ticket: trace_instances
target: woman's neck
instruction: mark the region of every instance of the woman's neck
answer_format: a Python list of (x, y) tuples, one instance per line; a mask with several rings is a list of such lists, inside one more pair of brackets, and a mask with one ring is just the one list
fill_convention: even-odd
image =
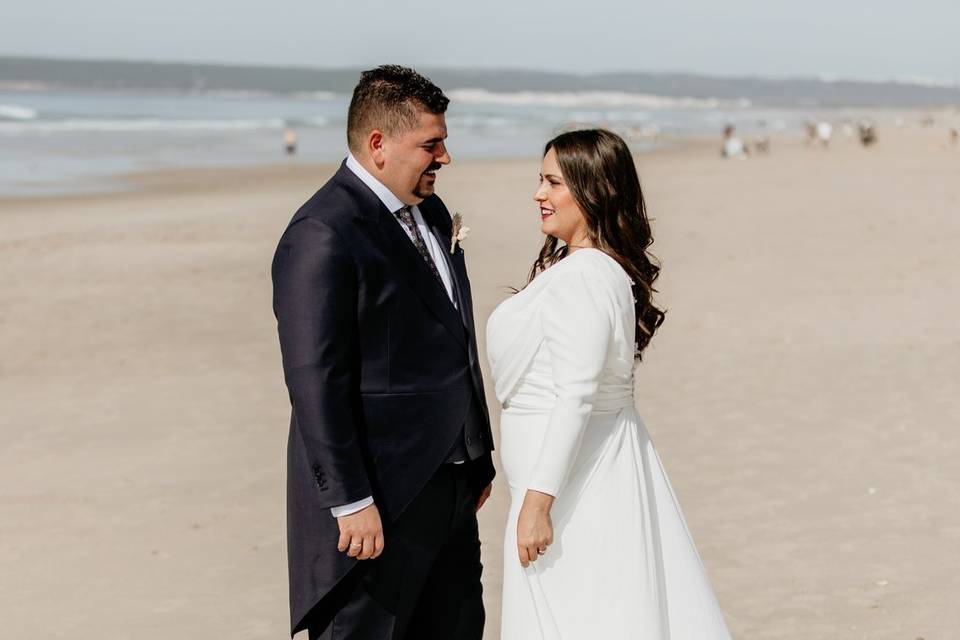
[(568, 253), (571, 253), (577, 250), (587, 248), (595, 248), (594, 243), (588, 238), (590, 237), (580, 237), (572, 238), (565, 243), (568, 249)]
[(562, 238), (568, 248), (568, 253), (584, 248), (595, 248), (593, 242), (587, 229), (582, 227), (574, 232), (569, 238)]

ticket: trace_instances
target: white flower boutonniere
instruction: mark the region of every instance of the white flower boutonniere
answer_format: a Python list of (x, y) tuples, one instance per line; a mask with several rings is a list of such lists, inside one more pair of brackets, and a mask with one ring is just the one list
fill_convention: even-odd
[(470, 227), (463, 226), (463, 216), (459, 213), (455, 213), (452, 218), (452, 228), (450, 252), (452, 255), (454, 252), (458, 243), (462, 243), (469, 235), (470, 231)]

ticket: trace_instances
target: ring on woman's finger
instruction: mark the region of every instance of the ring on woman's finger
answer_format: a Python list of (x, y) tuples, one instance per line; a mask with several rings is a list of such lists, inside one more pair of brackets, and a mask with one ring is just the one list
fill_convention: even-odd
[(538, 549), (538, 555), (544, 555), (546, 552), (546, 547), (544, 546), (539, 548)]
[(362, 548), (362, 543), (351, 543), (351, 548)]

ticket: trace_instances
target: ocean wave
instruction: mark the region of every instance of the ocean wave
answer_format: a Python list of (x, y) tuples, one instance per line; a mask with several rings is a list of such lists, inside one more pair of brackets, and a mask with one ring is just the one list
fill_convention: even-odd
[(640, 126), (651, 122), (655, 117), (647, 110), (624, 109), (618, 110), (577, 108), (567, 110), (559, 114), (555, 111), (541, 111), (530, 109), (521, 114), (514, 114), (510, 116), (496, 115), (452, 115), (446, 119), (451, 130), (461, 130), (484, 131), (495, 130), (501, 133), (512, 131), (522, 133), (551, 131), (558, 126), (590, 127), (595, 126)]
[(17, 105), (0, 104), (0, 119), (17, 120), (33, 120), (37, 118), (38, 114), (36, 110), (30, 108)]
[(344, 97), (333, 92), (325, 91), (312, 91), (310, 92), (295, 92), (293, 95), (298, 98), (320, 101), (329, 101)]
[(285, 126), (295, 129), (323, 128), (328, 127), (331, 123), (330, 118), (319, 116), (295, 116), (284, 118)]
[(957, 80), (943, 77), (907, 75), (879, 76), (859, 76), (823, 73), (816, 76), (819, 81), (830, 84), (846, 82), (872, 84), (893, 84), (906, 85), (929, 88), (954, 89), (960, 88), (960, 84)]
[(590, 123), (600, 123), (613, 121), (617, 122), (640, 123), (646, 122), (652, 120), (652, 115), (646, 111), (597, 111), (577, 110), (569, 113), (568, 119), (575, 122)]
[(322, 116), (311, 117), (302, 118), (299, 120), (305, 124), (305, 125), (313, 127), (324, 127), (330, 125), (330, 119)]
[(602, 107), (686, 108), (750, 107), (750, 101), (745, 99), (735, 100), (722, 100), (714, 98), (673, 97), (649, 94), (609, 91), (553, 92), (528, 91), (510, 92), (494, 92), (478, 88), (459, 88), (446, 92), (452, 100), (468, 103), (514, 106), (581, 107), (585, 106)]
[(198, 91), (192, 91), (187, 95), (199, 95), (219, 98), (236, 99), (241, 99), (250, 98), (254, 99), (263, 98), (269, 98), (274, 95), (272, 92), (264, 90), (242, 89), (206, 89)]
[(449, 115), (446, 120), (451, 127), (469, 129), (479, 129), (496, 128), (500, 129), (520, 126), (524, 123), (520, 119), (501, 116), (475, 115)]
[(256, 119), (199, 120), (167, 119), (71, 119), (55, 121), (0, 122), (0, 133), (13, 134), (34, 134), (100, 132), (108, 133), (115, 132), (212, 131), (245, 131), (269, 129), (282, 129), (285, 125), (284, 119), (280, 118)]

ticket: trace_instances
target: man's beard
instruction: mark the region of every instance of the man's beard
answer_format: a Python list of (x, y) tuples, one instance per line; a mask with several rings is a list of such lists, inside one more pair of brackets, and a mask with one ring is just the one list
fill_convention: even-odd
[(421, 187), (421, 185), (419, 182), (413, 192), (414, 195), (419, 198), (424, 199), (428, 197), (433, 194), (435, 190), (433, 185)]
[(433, 194), (435, 190), (433, 185), (426, 186), (422, 187), (421, 184), (426, 178), (425, 173), (434, 172), (440, 169), (442, 165), (438, 163), (432, 163), (426, 170), (417, 184), (413, 192), (413, 194), (419, 198), (425, 198)]

